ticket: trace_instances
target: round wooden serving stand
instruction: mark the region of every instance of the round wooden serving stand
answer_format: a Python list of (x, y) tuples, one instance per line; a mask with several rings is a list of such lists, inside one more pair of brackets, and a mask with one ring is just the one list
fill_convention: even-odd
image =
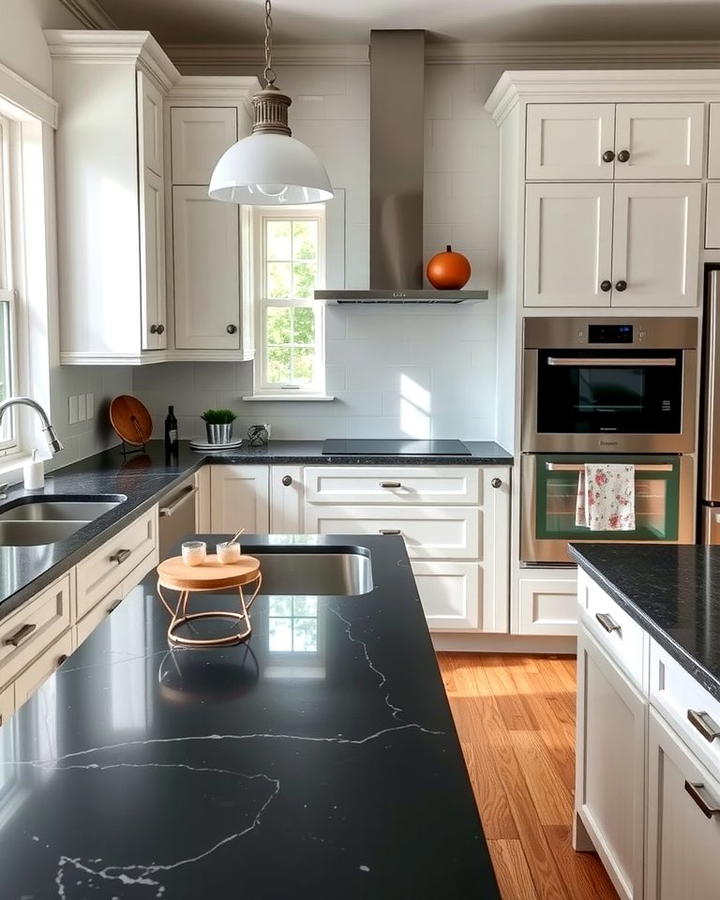
[[(238, 644), (248, 639), (251, 633), (249, 610), (258, 594), (262, 583), (259, 560), (249, 556), (242, 556), (238, 562), (230, 564), (221, 564), (215, 555), (208, 555), (204, 563), (195, 567), (186, 566), (181, 557), (173, 557), (164, 561), (157, 567), (158, 579), (158, 595), (172, 618), (167, 633), (169, 642), (183, 646), (205, 648)], [(191, 594), (197, 592), (210, 592), (237, 588), (240, 602), (240, 612), (223, 611), (219, 610), (196, 613), (188, 613), (188, 607)], [(178, 635), (177, 631), (181, 626), (205, 619), (227, 618), (238, 622), (239, 630), (222, 638), (191, 638)], [(180, 592), (175, 609), (166, 601), (162, 588)], [(254, 592), (247, 602), (244, 595), (243, 586), (256, 583)]]

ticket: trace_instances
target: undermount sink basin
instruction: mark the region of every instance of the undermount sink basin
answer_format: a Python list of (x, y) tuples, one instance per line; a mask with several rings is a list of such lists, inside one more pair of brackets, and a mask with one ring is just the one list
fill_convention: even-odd
[(357, 551), (340, 549), (334, 550), (329, 548), (320, 552), (310, 552), (306, 550), (276, 552), (272, 553), (254, 552), (252, 548), (247, 548), (247, 552), (260, 561), (263, 581), (260, 593), (266, 595), (323, 596), (353, 596), (369, 593), (374, 587), (370, 557)]
[(123, 495), (111, 494), (86, 498), (54, 497), (21, 498), (0, 510), (0, 546), (25, 546), (48, 545), (67, 538), (84, 526), (111, 510), (126, 499)]

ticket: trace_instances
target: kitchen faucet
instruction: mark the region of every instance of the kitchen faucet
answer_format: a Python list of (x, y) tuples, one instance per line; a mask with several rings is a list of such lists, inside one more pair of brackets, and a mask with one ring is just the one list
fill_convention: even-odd
[(31, 398), (27, 397), (11, 397), (0, 403), (0, 423), (1, 425), (6, 410), (15, 405), (24, 405), (29, 407), (35, 411), (40, 416), (42, 423), (42, 429), (45, 434), (50, 451), (54, 455), (64, 449), (53, 428), (45, 411), (42, 406)]

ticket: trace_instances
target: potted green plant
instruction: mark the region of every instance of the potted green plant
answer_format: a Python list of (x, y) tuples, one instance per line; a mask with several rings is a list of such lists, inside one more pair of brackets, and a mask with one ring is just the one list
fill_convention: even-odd
[(228, 409), (208, 409), (200, 416), (206, 423), (207, 438), (208, 443), (217, 444), (222, 444), (229, 443), (232, 439), (233, 423), (237, 417), (235, 413)]

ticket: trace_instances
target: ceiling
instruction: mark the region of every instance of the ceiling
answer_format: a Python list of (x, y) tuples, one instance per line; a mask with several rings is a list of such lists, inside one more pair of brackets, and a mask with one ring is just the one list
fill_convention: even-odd
[[(682, 0), (529, 0), (351, 0), (276, 0), (273, 10), (275, 41), (284, 44), (367, 43), (370, 28), (422, 28), (430, 32), (430, 39), (472, 42), (520, 41), (569, 41), (708, 40), (720, 32), (720, 2)], [(264, 25), (263, 0), (94, 0), (113, 20), (118, 28), (150, 30), (162, 43), (188, 43), (247, 44), (262, 40)]]

